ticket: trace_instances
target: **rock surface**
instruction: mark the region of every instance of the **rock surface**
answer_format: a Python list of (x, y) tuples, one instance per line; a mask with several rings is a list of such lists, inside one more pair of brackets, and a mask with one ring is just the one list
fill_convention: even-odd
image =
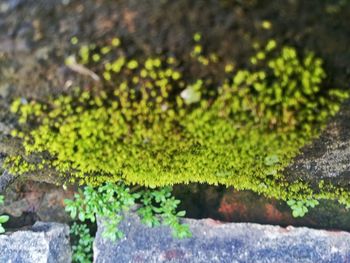
[(343, 105), (342, 109), (329, 124), (321, 136), (310, 145), (304, 147), (302, 153), (297, 157), (292, 165), (286, 169), (285, 174), (291, 178), (305, 178), (311, 181), (320, 180), (320, 179), (329, 180), (343, 187), (350, 187), (350, 101), (349, 101)]
[(16, 177), (11, 174), (7, 171), (5, 170), (0, 176), (0, 193), (2, 193), (9, 185), (15, 181)]
[[(65, 211), (64, 204), (64, 199), (72, 199), (75, 189), (74, 187), (68, 187), (64, 189), (60, 186), (32, 181), (24, 181), (26, 182), (17, 181), (7, 188), (3, 195), (5, 200), (4, 205), (0, 205), (0, 215), (5, 213), (13, 217), (20, 217), (24, 214), (30, 213), (36, 216), (41, 221), (66, 223), (72, 220)], [(8, 223), (9, 224), (15, 220), (12, 217)]]
[(68, 226), (62, 224), (37, 222), (32, 228), (28, 230), (18, 231), (8, 235), (0, 235), (0, 263), (7, 263), (11, 262), (16, 263), (67, 263), (71, 262), (71, 251), (69, 241), (69, 230)]
[(129, 215), (125, 221), (121, 224), (121, 228), (125, 234), (125, 238), (115, 244), (100, 237), (103, 231), (103, 222), (99, 222), (97, 234), (94, 245), (94, 263), (123, 262), (145, 262), (149, 263), (168, 262), (190, 263), (209, 262), (227, 263), (240, 262), (286, 262), (290, 263), (325, 262), (350, 262), (350, 233), (344, 232), (334, 232), (293, 227), (283, 228), (276, 226), (242, 223), (223, 224), (209, 219), (201, 220), (194, 220), (186, 219), (185, 223), (189, 224), (193, 235), (192, 239), (176, 240), (171, 237), (171, 232), (167, 227), (149, 228), (140, 223), (136, 215)]

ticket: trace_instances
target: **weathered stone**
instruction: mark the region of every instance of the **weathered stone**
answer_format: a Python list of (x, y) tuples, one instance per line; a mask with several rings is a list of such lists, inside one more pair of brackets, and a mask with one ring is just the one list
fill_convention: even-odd
[(311, 181), (317, 181), (321, 179), (327, 180), (331, 180), (333, 184), (337, 184), (344, 187), (350, 187), (350, 101), (344, 104), (341, 111), (332, 120), (324, 131), (322, 135), (311, 144), (305, 147), (300, 155), (297, 157), (292, 165), (286, 169), (285, 173), (290, 179), (302, 177)]
[(72, 199), (75, 187), (69, 187), (64, 189), (60, 186), (32, 181), (24, 181), (26, 182), (17, 181), (7, 188), (3, 194), (5, 198), (5, 202), (4, 205), (0, 205), (0, 214), (5, 213), (14, 217), (19, 217), (26, 213), (30, 213), (34, 215), (42, 221), (48, 222), (53, 221), (63, 223), (69, 222), (71, 220), (69, 216), (65, 211), (64, 203), (64, 199)]
[(149, 228), (141, 224), (137, 216), (132, 214), (120, 225), (126, 237), (116, 243), (106, 240), (101, 237), (103, 230), (102, 222), (98, 222), (98, 230), (94, 245), (94, 263), (123, 262), (179, 262), (183, 263), (216, 262), (221, 263), (244, 262), (286, 262), (290, 263), (325, 262), (350, 262), (350, 233), (344, 232), (335, 232), (302, 228), (272, 226), (247, 223), (231, 223), (225, 224), (208, 219), (202, 220), (194, 220), (186, 219), (185, 223), (189, 224), (193, 235), (191, 239), (177, 240), (172, 238), (170, 229), (166, 227)]
[[(16, 177), (8, 172), (8, 171), (5, 170), (2, 174), (1, 176), (0, 174), (0, 193), (2, 193), (8, 186), (9, 185), (13, 182), (15, 181)], [(1, 169), (1, 165), (0, 167)]]
[(10, 262), (19, 263), (67, 263), (71, 262), (71, 252), (69, 240), (69, 229), (67, 225), (55, 223), (48, 223), (38, 222), (29, 230), (18, 231), (8, 235), (0, 235), (0, 263), (6, 263)]

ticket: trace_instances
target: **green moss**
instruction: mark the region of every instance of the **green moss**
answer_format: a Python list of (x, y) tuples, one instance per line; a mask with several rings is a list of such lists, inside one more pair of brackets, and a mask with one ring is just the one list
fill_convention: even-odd
[[(325, 88), (322, 83), (326, 76), (322, 66), (322, 60), (309, 52), (302, 57), (291, 47), (277, 48), (277, 43), (272, 40), (251, 59), (251, 68), (235, 71), (232, 63), (223, 67), (228, 77), (215, 89), (208, 85), (211, 76), (203, 76), (191, 82), (184, 78), (180, 62), (172, 56), (150, 57), (140, 61), (123, 55), (120, 39), (113, 39), (111, 44), (100, 49), (94, 45), (81, 47), (77, 61), (85, 67), (90, 67), (103, 77), (104, 91), (96, 93), (85, 91), (78, 91), (70, 95), (63, 95), (47, 103), (32, 101), (26, 104), (19, 100), (13, 102), (12, 111), (18, 114), (21, 127), (19, 133), (26, 151), (24, 156), (10, 156), (6, 162), (12, 172), (22, 174), (31, 170), (51, 168), (71, 182), (77, 181), (83, 184), (99, 185), (106, 182), (117, 182), (121, 179), (127, 183), (153, 187), (195, 182), (233, 186), (241, 191), (247, 189), (284, 200), (316, 199), (320, 198), (335, 199), (341, 197), (342, 203), (349, 204), (348, 191), (323, 186), (318, 190), (313, 189), (304, 181), (288, 182), (281, 173), (303, 146), (317, 136), (329, 117), (334, 115), (339, 109), (339, 105), (349, 94), (337, 89)], [(206, 57), (199, 42), (201, 37), (195, 35), (194, 50), (189, 56), (204, 67), (218, 63), (219, 59), (214, 53)], [(27, 163), (25, 156), (37, 156), (35, 162)], [(112, 54), (121, 54), (117, 58)]]

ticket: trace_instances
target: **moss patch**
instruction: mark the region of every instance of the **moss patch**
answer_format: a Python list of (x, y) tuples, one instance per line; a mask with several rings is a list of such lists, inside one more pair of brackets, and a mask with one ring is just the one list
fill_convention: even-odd
[[(125, 56), (121, 39), (115, 38), (106, 46), (82, 45), (77, 56), (69, 56), (65, 62), (72, 69), (102, 83), (103, 89), (95, 92), (77, 89), (71, 94), (58, 97), (45, 102), (16, 100), (12, 105), (12, 111), (18, 114), (20, 127), (12, 135), (23, 139), (25, 154), (9, 156), (5, 162), (11, 172), (21, 174), (35, 170), (53, 169), (70, 182), (77, 181), (82, 184), (99, 185), (105, 182), (116, 182), (122, 180), (129, 184), (154, 187), (193, 182), (228, 185), (240, 190), (246, 189), (285, 200), (340, 199), (341, 203), (349, 204), (349, 194), (345, 190), (322, 184), (315, 188), (302, 181), (288, 182), (281, 172), (298, 153), (300, 148), (317, 136), (328, 119), (338, 111), (340, 103), (348, 97), (348, 93), (321, 85), (326, 76), (322, 66), (322, 60), (311, 53), (306, 53), (301, 57), (293, 47), (278, 48), (275, 41), (271, 40), (252, 57), (248, 69), (234, 70), (234, 63), (222, 65), (221, 60), (216, 54), (205, 53), (201, 43), (201, 34), (195, 34), (193, 50), (188, 56), (191, 61), (205, 67), (223, 68), (227, 77), (219, 83), (213, 83), (210, 75), (196, 76), (186, 76), (182, 62), (170, 54), (140, 59)], [(71, 39), (74, 44), (78, 44), (78, 39)]]

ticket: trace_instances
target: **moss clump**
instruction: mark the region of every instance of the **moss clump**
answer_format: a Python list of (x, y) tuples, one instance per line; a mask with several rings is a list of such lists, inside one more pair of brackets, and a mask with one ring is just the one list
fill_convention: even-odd
[[(303, 146), (318, 134), (328, 118), (338, 111), (340, 103), (349, 96), (346, 92), (335, 89), (328, 89), (321, 85), (326, 76), (322, 66), (322, 60), (309, 53), (303, 57), (299, 56), (294, 48), (287, 46), (279, 49), (273, 40), (251, 58), (251, 69), (233, 72), (233, 64), (223, 65), (228, 77), (214, 88), (208, 75), (191, 81), (183, 77), (182, 64), (173, 56), (152, 57), (141, 60), (128, 57), (122, 52), (120, 39), (114, 39), (105, 47), (81, 46), (79, 58), (70, 57), (67, 62), (94, 75), (86, 67), (93, 68), (101, 78), (106, 89), (101, 92), (77, 91), (73, 94), (61, 96), (46, 103), (34, 101), (22, 103), (19, 99), (12, 104), (12, 111), (18, 114), (21, 128), (13, 134), (22, 138), (25, 150), (24, 156), (8, 156), (7, 163), (13, 172), (22, 174), (31, 170), (51, 168), (68, 180), (95, 185), (122, 180), (128, 183), (152, 187), (194, 182), (233, 186), (237, 189), (247, 189), (282, 199), (336, 198), (341, 194), (345, 204), (349, 199), (347, 192), (339, 189), (315, 192), (304, 181), (288, 182), (281, 173)], [(219, 58), (213, 54), (205, 56), (199, 42), (201, 38), (195, 34), (195, 47), (189, 57), (204, 67), (219, 63)], [(28, 162), (27, 156), (34, 156), (35, 162)]]

